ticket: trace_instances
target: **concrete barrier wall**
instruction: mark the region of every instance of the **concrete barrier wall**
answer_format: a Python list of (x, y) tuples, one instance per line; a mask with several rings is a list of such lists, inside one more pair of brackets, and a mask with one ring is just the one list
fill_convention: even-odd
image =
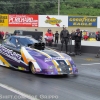
[[(81, 52), (84, 53), (97, 54), (98, 50), (99, 52), (100, 47), (94, 46), (83, 46), (82, 44), (81, 48)], [(60, 51), (61, 51), (61, 44), (58, 44), (56, 48), (54, 45), (55, 49), (56, 49)], [(74, 52), (74, 45), (72, 45), (71, 48), (71, 52)], [(62, 52), (63, 51), (65, 51), (65, 46), (64, 44)], [(68, 51), (70, 51), (70, 46), (68, 46)]]

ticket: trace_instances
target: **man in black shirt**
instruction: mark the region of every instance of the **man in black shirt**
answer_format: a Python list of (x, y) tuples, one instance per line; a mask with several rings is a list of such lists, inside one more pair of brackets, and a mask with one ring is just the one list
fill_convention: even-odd
[(55, 45), (57, 43), (58, 44), (59, 35), (58, 31), (56, 31), (55, 36)]
[(77, 56), (77, 54), (81, 55), (81, 45), (82, 33), (80, 30), (81, 29), (77, 29), (75, 33), (75, 52)]
[(71, 39), (74, 40), (75, 40), (75, 31), (72, 31), (71, 35)]
[(65, 44), (66, 50), (66, 54), (68, 51), (68, 47), (69, 35), (69, 31), (65, 28), (67, 27), (63, 27), (63, 29), (60, 34), (60, 39), (62, 44), (61, 47), (61, 52), (62, 50), (64, 42)]

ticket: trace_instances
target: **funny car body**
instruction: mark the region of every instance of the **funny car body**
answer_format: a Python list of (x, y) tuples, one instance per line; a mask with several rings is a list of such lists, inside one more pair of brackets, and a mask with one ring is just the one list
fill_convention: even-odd
[(67, 75), (71, 74), (72, 75), (76, 75), (78, 74), (78, 70), (74, 62), (70, 56), (64, 53), (61, 53), (57, 51), (50, 48), (46, 47), (44, 43), (41, 43), (36, 40), (33, 38), (25, 36), (10, 36), (10, 37), (0, 44), (0, 65), (5, 66), (9, 68), (11, 67), (16, 69), (19, 70), (26, 71), (30, 71), (34, 74), (54, 75)]

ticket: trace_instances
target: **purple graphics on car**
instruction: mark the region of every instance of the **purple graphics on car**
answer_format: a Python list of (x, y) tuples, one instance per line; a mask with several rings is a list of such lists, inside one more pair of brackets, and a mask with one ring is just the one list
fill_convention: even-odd
[(60, 53), (54, 50), (47, 47), (46, 47), (44, 43), (41, 43), (34, 39), (30, 37), (22, 36), (11, 36), (3, 42), (0, 46), (0, 64), (7, 67), (11, 67), (16, 69), (26, 71), (30, 71), (34, 74), (39, 74), (52, 75), (56, 75), (71, 74), (76, 75), (78, 74), (78, 70), (74, 62), (71, 57), (63, 53)]

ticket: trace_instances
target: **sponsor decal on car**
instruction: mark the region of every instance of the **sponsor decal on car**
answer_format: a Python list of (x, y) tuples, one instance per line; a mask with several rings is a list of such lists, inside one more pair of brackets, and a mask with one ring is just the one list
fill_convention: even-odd
[(14, 51), (7, 48), (1, 45), (0, 46), (0, 53), (10, 58), (11, 59), (16, 61), (16, 62), (20, 63), (21, 59), (21, 55), (15, 52)]
[(23, 71), (27, 69), (24, 68), (19, 66), (18, 68), (19, 70), (23, 70)]
[(45, 62), (48, 62), (54, 60), (64, 60), (68, 58), (66, 57), (67, 58), (57, 57), (54, 57), (50, 58), (45, 58)]

